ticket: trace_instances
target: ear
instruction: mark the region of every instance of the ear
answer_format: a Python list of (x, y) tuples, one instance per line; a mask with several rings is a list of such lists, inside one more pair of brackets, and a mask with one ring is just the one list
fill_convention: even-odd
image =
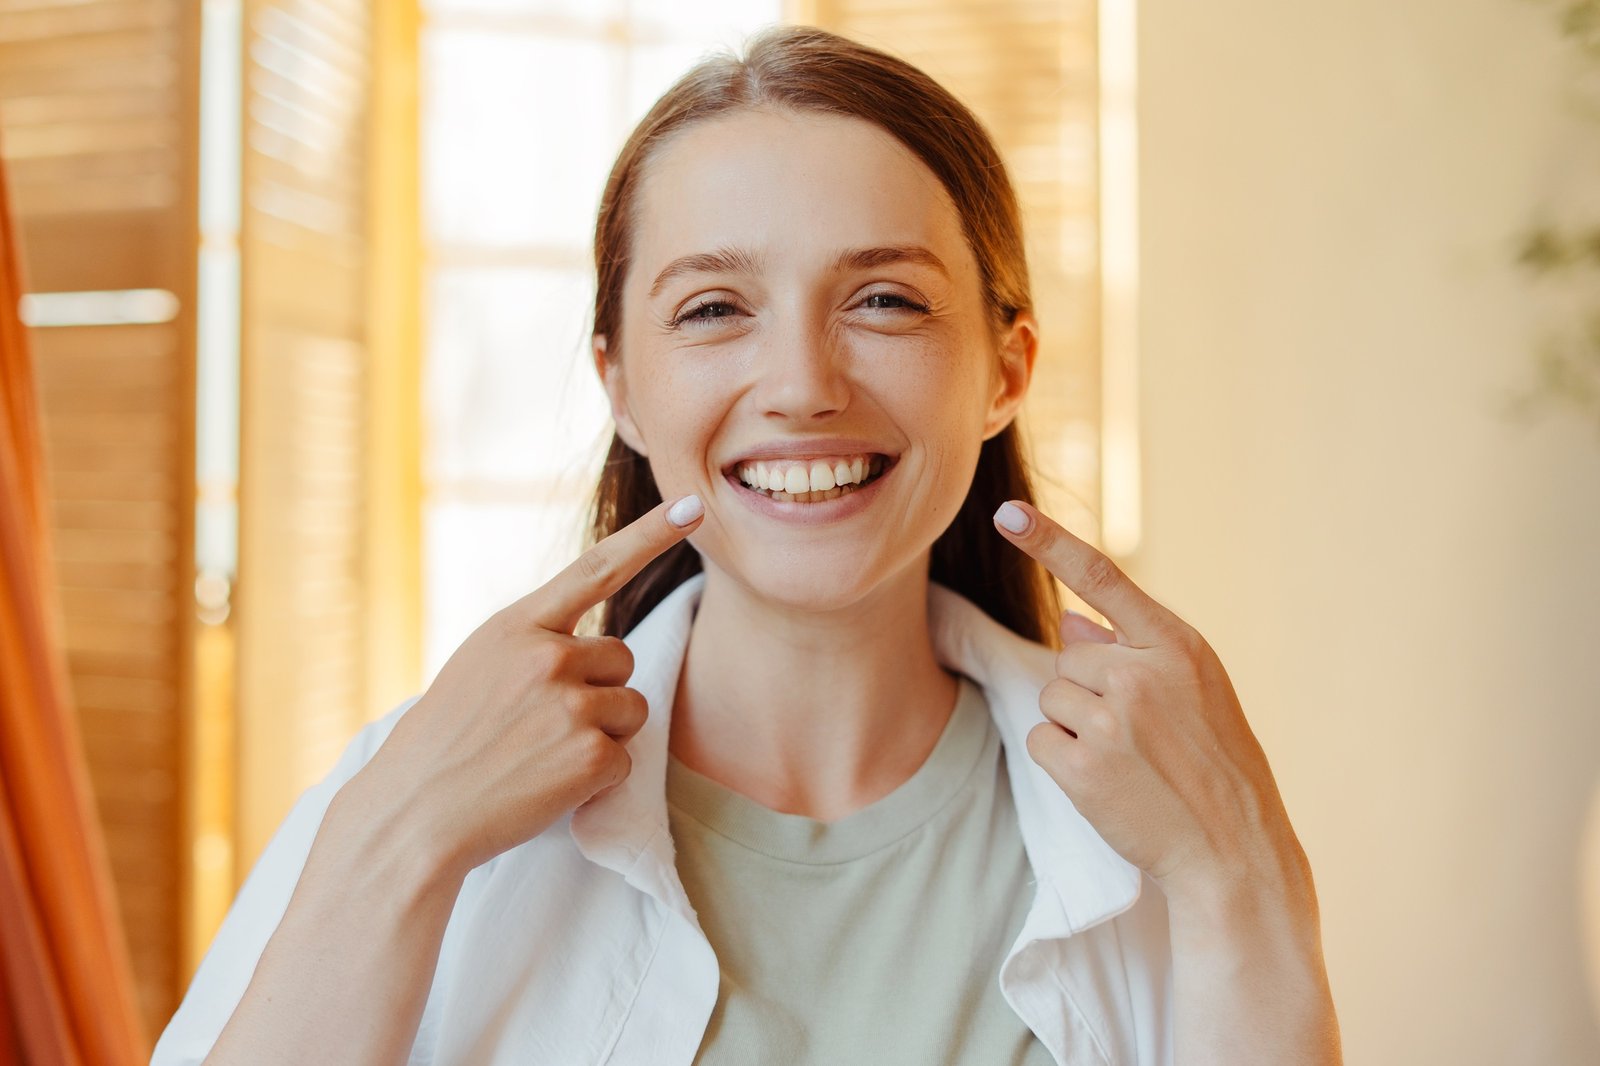
[(1028, 389), (1036, 359), (1039, 333), (1037, 321), (1031, 312), (1025, 310), (1017, 313), (1001, 338), (999, 349), (998, 372), (992, 377), (993, 389), (984, 427), (983, 439), (987, 441), (1005, 429), (1015, 418)]
[(592, 338), (593, 354), (596, 370), (609, 401), (618, 436), (631, 448), (642, 456), (647, 454), (637, 428), (628, 409), (624, 376), (620, 359), (607, 359), (607, 339), (605, 335), (594, 334)]

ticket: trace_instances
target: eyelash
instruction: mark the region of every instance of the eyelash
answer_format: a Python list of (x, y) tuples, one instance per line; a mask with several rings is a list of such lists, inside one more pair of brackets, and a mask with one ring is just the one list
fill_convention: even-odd
[[(707, 309), (721, 307), (734, 308), (732, 302), (724, 299), (712, 299), (700, 303), (681, 314), (669, 324), (673, 329), (685, 324), (703, 324), (716, 321), (730, 316), (726, 315), (700, 316)], [(881, 292), (870, 294), (863, 299), (868, 300), (882, 297), (902, 301), (904, 308), (887, 308), (883, 310), (905, 310), (923, 314), (929, 313), (929, 307), (898, 293)]]

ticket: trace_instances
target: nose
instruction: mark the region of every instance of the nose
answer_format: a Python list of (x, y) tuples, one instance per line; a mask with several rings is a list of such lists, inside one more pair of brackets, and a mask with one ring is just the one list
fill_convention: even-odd
[(825, 331), (814, 328), (800, 316), (795, 316), (787, 328), (771, 331), (758, 357), (758, 380), (753, 396), (763, 412), (801, 422), (842, 412), (849, 403), (850, 384), (844, 370), (845, 352), (828, 338)]

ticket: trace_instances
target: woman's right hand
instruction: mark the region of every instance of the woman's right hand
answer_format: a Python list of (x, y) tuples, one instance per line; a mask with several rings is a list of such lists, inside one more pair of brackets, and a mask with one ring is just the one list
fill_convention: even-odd
[[(252, 972), (245, 991), (207, 1058), (207, 1064), (320, 1061), (336, 1046), (342, 1062), (402, 1062), (412, 1048), (459, 891), (469, 870), (539, 834), (566, 812), (625, 779), (632, 765), (624, 744), (646, 721), (646, 700), (625, 685), (633, 670), (632, 654), (620, 638), (575, 637), (573, 630), (586, 611), (611, 596), (650, 561), (698, 527), (699, 511), (682, 527), (669, 522), (664, 503), (587, 551), (551, 581), (492, 616), (463, 642), (422, 697), (402, 714), (374, 756), (331, 798), (285, 910)], [(235, 952), (250, 923), (271, 908), (279, 868), (257, 887), (250, 918), (231, 934)]]
[(459, 646), (421, 698), (402, 715), (388, 738), (350, 784), (366, 779), (367, 796), (406, 807), (405, 818), (433, 848), (439, 868), (461, 878), (472, 868), (538, 835), (565, 813), (618, 785), (632, 769), (625, 744), (646, 722), (648, 704), (640, 692), (624, 686), (633, 671), (633, 654), (619, 637), (574, 636), (573, 630), (586, 611), (615, 593), (651, 561), (697, 528), (702, 511), (686, 505), (693, 515), (683, 527), (670, 522), (665, 502), (589, 549), (547, 583), (489, 617)]

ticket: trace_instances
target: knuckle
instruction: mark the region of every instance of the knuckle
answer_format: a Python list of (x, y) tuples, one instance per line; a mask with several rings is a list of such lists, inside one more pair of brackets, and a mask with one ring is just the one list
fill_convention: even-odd
[(612, 651), (620, 661), (626, 665), (630, 675), (635, 665), (635, 659), (632, 650), (622, 638), (613, 636), (604, 637), (606, 648)]
[(1078, 786), (1086, 791), (1094, 787), (1098, 773), (1100, 762), (1096, 757), (1094, 746), (1078, 743), (1067, 745), (1062, 757), (1067, 773)]
[(614, 753), (612, 763), (612, 771), (613, 775), (609, 783), (615, 785), (626, 779), (631, 772), (632, 762), (631, 755), (623, 744), (612, 742)]
[(578, 573), (588, 584), (604, 584), (613, 572), (614, 566), (610, 553), (601, 546), (596, 546), (578, 557), (577, 563)]
[(1090, 733), (1103, 742), (1115, 742), (1122, 738), (1122, 724), (1118, 715), (1106, 707), (1101, 706), (1094, 708), (1087, 712), (1082, 721), (1081, 725), (1084, 732)]
[(1135, 675), (1137, 671), (1131, 668), (1127, 664), (1114, 662), (1105, 667), (1105, 677), (1107, 690), (1119, 693), (1128, 693), (1136, 688)]
[(1215, 654), (1208, 642), (1200, 632), (1188, 623), (1180, 620), (1176, 622), (1177, 644), (1186, 654), (1189, 661), (1196, 665)]
[(1147, 691), (1148, 681), (1145, 670), (1136, 664), (1114, 663), (1106, 668), (1106, 677), (1107, 691), (1126, 697), (1139, 698)]
[(1068, 694), (1067, 682), (1060, 678), (1056, 678), (1046, 683), (1041, 690), (1039, 700), (1040, 711), (1053, 718), (1052, 711), (1059, 712), (1065, 705), (1066, 698)]
[(1040, 722), (1030, 729), (1025, 738), (1025, 746), (1028, 753), (1036, 762), (1040, 762), (1047, 754), (1049, 730), (1058, 728), (1047, 722)]
[(609, 737), (597, 729), (586, 729), (580, 738), (577, 761), (586, 776), (592, 778), (609, 778), (613, 771), (618, 745)]
[(635, 731), (644, 724), (648, 717), (648, 702), (645, 696), (637, 690), (625, 688), (623, 691), (626, 704), (631, 713), (633, 727)]
[(563, 676), (568, 673), (573, 665), (575, 649), (567, 643), (556, 639), (546, 639), (537, 642), (528, 654), (531, 665), (543, 676), (550, 677)]
[(1077, 687), (1071, 683), (1057, 679), (1047, 684), (1041, 692), (1039, 703), (1040, 709), (1049, 722), (1040, 724), (1056, 728), (1065, 729), (1068, 735), (1075, 738), (1077, 734), (1068, 723), (1075, 717), (1075, 708), (1078, 697)]
[(1178, 684), (1186, 688), (1194, 688), (1203, 682), (1205, 675), (1205, 656), (1197, 649), (1189, 649), (1179, 655), (1171, 667), (1170, 674)]
[(610, 708), (610, 701), (614, 698), (609, 690), (602, 687), (582, 686), (576, 696), (578, 715), (584, 725), (604, 734)]
[(1084, 590), (1090, 593), (1111, 591), (1123, 580), (1120, 568), (1108, 557), (1099, 553), (1094, 553), (1087, 558), (1083, 565), (1081, 578)]

